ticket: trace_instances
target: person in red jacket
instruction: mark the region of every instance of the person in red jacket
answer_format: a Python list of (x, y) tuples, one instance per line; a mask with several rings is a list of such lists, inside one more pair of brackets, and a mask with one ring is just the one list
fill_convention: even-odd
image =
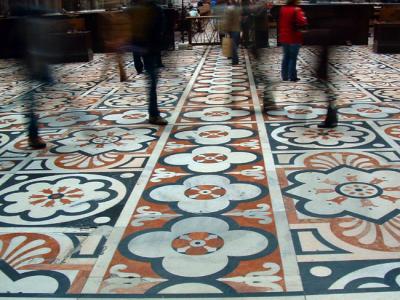
[(302, 43), (302, 33), (298, 30), (307, 25), (307, 20), (302, 9), (298, 5), (299, 0), (287, 0), (286, 5), (281, 7), (279, 19), (279, 41), (283, 47), (283, 55), (281, 75), (283, 81), (298, 81), (296, 65), (297, 63), (297, 59), (300, 47)]

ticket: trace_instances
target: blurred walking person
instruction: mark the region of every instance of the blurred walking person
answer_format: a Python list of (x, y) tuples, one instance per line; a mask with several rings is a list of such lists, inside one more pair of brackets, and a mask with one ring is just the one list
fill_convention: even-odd
[(300, 29), (305, 27), (307, 24), (307, 20), (302, 9), (298, 6), (299, 0), (287, 0), (286, 5), (281, 7), (279, 19), (279, 41), (282, 45), (283, 49), (283, 55), (281, 75), (283, 81), (291, 81), (295, 82), (300, 80), (297, 75), (297, 59), (303, 39)]
[(240, 41), (241, 21), (241, 10), (237, 0), (229, 0), (225, 11), (224, 20), (224, 29), (226, 33), (228, 33), (232, 40), (232, 65), (237, 65), (239, 62), (238, 50)]
[[(48, 12), (37, 6), (33, 6), (20, 2), (16, 7), (15, 14), (23, 18), (21, 25), (19, 29), (20, 39), (23, 45), (23, 54), (30, 79), (45, 85), (51, 84), (53, 81), (49, 66), (53, 54), (52, 46), (49, 42), (49, 30), (51, 27), (50, 21), (42, 17), (43, 14)], [(37, 103), (35, 103), (35, 94), (34, 90), (30, 90), (25, 96), (23, 100), (27, 102), (29, 123), (28, 126), (28, 144), (33, 149), (41, 149), (46, 147), (46, 144), (39, 135), (39, 130), (38, 117), (35, 111)]]
[(169, 122), (160, 116), (157, 100), (157, 93), (158, 71), (160, 64), (160, 55), (162, 47), (163, 35), (165, 22), (162, 9), (152, 0), (138, 0), (129, 10), (129, 14), (131, 19), (132, 33), (132, 44), (135, 68), (139, 71), (142, 63), (140, 58), (143, 58), (143, 66), (149, 82), (148, 95), (149, 93), (149, 104), (148, 108), (149, 118), (149, 123), (157, 125), (167, 125)]
[(108, 12), (103, 14), (99, 15), (100, 20), (99, 24), (100, 24), (99, 32), (103, 34), (102, 38), (105, 42), (105, 47), (107, 52), (112, 54), (113, 57), (110, 60), (107, 56), (103, 70), (103, 77), (104, 77), (113, 59), (115, 61), (118, 67), (119, 75), (121, 83), (122, 82), (127, 80), (127, 77), (124, 65), (123, 55), (125, 50), (130, 43), (131, 33), (131, 28), (129, 16), (124, 12)]

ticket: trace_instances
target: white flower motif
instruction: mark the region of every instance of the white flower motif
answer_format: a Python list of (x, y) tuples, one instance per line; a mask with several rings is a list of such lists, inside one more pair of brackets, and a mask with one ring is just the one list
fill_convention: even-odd
[(326, 109), (316, 108), (311, 107), (313, 106), (303, 105), (288, 105), (290, 106), (286, 106), (281, 110), (272, 110), (268, 111), (268, 115), (275, 116), (285, 116), (291, 119), (301, 119), (306, 120), (315, 119), (322, 115), (326, 115)]
[(109, 121), (113, 121), (117, 124), (126, 125), (136, 124), (146, 122), (148, 116), (147, 112), (135, 110), (129, 110), (121, 113), (112, 113), (103, 117), (104, 120)]
[(213, 94), (202, 97), (194, 97), (189, 100), (192, 102), (196, 102), (203, 103), (211, 105), (216, 105), (231, 104), (229, 103), (244, 101), (249, 100), (249, 97), (245, 96), (236, 96), (229, 94)]
[(348, 167), (339, 166), (327, 172), (319, 171), (312, 171), (298, 172), (289, 176), (289, 180), (295, 183), (293, 187), (289, 187), (286, 191), (287, 194), (291, 195), (300, 200), (297, 207), (302, 213), (326, 217), (345, 214), (349, 214), (365, 220), (370, 220), (377, 223), (387, 221), (388, 216), (398, 212), (400, 208), (400, 188), (397, 177), (400, 175), (400, 172), (392, 169), (386, 169), (370, 171), (365, 171), (361, 169)]
[(248, 88), (244, 86), (220, 85), (211, 85), (213, 86), (205, 87), (198, 87), (194, 88), (194, 91), (199, 92), (204, 92), (212, 94), (222, 94), (220, 93), (229, 94), (235, 92), (244, 91)]
[(115, 108), (134, 107), (147, 105), (147, 96), (142, 94), (134, 95), (130, 94), (129, 96), (123, 95), (119, 95), (109, 98), (104, 101), (104, 105)]
[(87, 174), (85, 176), (73, 175), (67, 175), (47, 176), (11, 186), (1, 191), (0, 196), (3, 201), (0, 206), (0, 214), (3, 222), (21, 225), (31, 225), (54, 224), (68, 221), (68, 222), (94, 215), (118, 204), (123, 198), (127, 190), (122, 183), (109, 177)]
[(347, 146), (349, 142), (354, 146), (358, 144), (364, 144), (372, 141), (375, 137), (374, 133), (358, 126), (352, 125), (340, 125), (335, 128), (330, 129), (318, 128), (316, 124), (310, 125), (289, 125), (280, 127), (273, 132), (272, 135), (275, 139), (284, 143), (289, 144), (314, 147), (316, 145), (328, 147), (342, 147)]
[(227, 177), (216, 175), (201, 175), (192, 177), (186, 180), (180, 185), (167, 185), (157, 188), (150, 192), (150, 197), (156, 201), (165, 202), (178, 202), (178, 207), (185, 211), (193, 213), (209, 213), (222, 210), (229, 206), (230, 202), (239, 201), (247, 201), (258, 197), (262, 192), (259, 187), (251, 184), (241, 183), (232, 183)]
[(89, 114), (86, 112), (68, 112), (55, 116), (51, 116), (40, 119), (40, 122), (43, 123), (47, 124), (47, 126), (52, 127), (62, 127), (69, 126), (82, 122), (86, 123), (98, 119), (98, 116)]
[(177, 276), (192, 277), (198, 277), (211, 275), (224, 269), (232, 258), (239, 258), (254, 255), (266, 250), (270, 243), (267, 237), (257, 232), (246, 230), (230, 230), (229, 224), (220, 219), (209, 217), (193, 217), (181, 220), (172, 225), (169, 231), (162, 230), (146, 233), (132, 237), (128, 237), (120, 247), (124, 247), (123, 253), (132, 254), (136, 256), (154, 259), (162, 258), (161, 266), (168, 272)]
[(197, 172), (205, 173), (218, 172), (226, 170), (230, 168), (232, 164), (242, 164), (251, 162), (256, 160), (258, 158), (255, 154), (247, 152), (232, 152), (232, 150), (228, 148), (219, 146), (212, 146), (208, 147), (202, 147), (194, 149), (191, 153), (180, 153), (165, 157), (165, 163), (172, 165), (186, 165), (189, 170)]
[(79, 147), (81, 152), (90, 155), (96, 155), (111, 152), (130, 152), (139, 150), (146, 147), (146, 143), (156, 139), (151, 135), (153, 131), (151, 129), (137, 128), (129, 130), (119, 128), (109, 129), (102, 130), (86, 130), (75, 132), (71, 136), (56, 142), (60, 146), (55, 149), (59, 153), (75, 153)]
[(195, 142), (199, 144), (210, 145), (224, 144), (229, 142), (233, 139), (245, 138), (253, 135), (252, 131), (244, 129), (235, 129), (231, 127), (224, 125), (208, 125), (200, 127), (196, 130), (178, 132), (175, 136), (178, 139), (184, 139), (188, 140), (194, 139)]
[(372, 92), (376, 95), (380, 97), (385, 99), (398, 100), (398, 96), (400, 93), (400, 89), (382, 89)]
[(1, 116), (0, 117), (0, 129), (3, 129), (8, 128), (14, 126), (19, 127), (27, 123), (27, 121), (22, 114), (9, 114)]
[(400, 112), (400, 109), (392, 107), (373, 105), (375, 104), (370, 104), (364, 103), (366, 104), (354, 104), (347, 108), (341, 108), (337, 111), (340, 113), (354, 115), (358, 115), (362, 117), (369, 118), (386, 118), (390, 116), (391, 114), (395, 114)]
[(227, 77), (223, 78), (216, 78), (199, 80), (198, 83), (204, 84), (217, 85), (231, 85), (237, 83), (245, 82), (246, 80), (247, 79), (238, 78)]
[(201, 121), (210, 122), (219, 122), (231, 120), (233, 118), (237, 117), (241, 117), (250, 115), (250, 112), (245, 110), (234, 110), (228, 107), (213, 107), (209, 108), (206, 108), (202, 110), (198, 111), (194, 111), (183, 113), (184, 117), (189, 118), (197, 118), (203, 120)]

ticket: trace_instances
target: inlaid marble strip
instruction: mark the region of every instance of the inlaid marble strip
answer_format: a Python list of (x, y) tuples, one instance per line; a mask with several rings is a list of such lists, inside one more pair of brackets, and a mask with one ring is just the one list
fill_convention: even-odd
[[(279, 247), (276, 238), (275, 217), (272, 213), (257, 131), (254, 122), (243, 121), (233, 124), (222, 119), (227, 115), (221, 114), (221, 123), (204, 120), (201, 125), (188, 124), (175, 126), (155, 168), (140, 202), (111, 262), (98, 292), (103, 294), (118, 293), (127, 293), (148, 296), (155, 294), (196, 294), (241, 295), (266, 294), (286, 291)], [(223, 66), (230, 69), (229, 60), (224, 61), (218, 50), (207, 58), (207, 65), (203, 68), (209, 70), (209, 65), (217, 65), (215, 57), (222, 61)]]
[(125, 229), (128, 225), (131, 217), (142, 194), (146, 187), (147, 183), (163, 149), (171, 132), (173, 125), (176, 121), (179, 115), (183, 105), (209, 53), (210, 49), (208, 48), (204, 54), (197, 67), (195, 72), (192, 77), (180, 99), (175, 111), (169, 119), (170, 125), (168, 125), (162, 134), (158, 143), (153, 151), (152, 155), (140, 177), (137, 184), (132, 192), (132, 196), (127, 202), (105, 246), (106, 252), (101, 255), (97, 261), (81, 293), (96, 293), (98, 290), (109, 264), (110, 263), (122, 237)]
[(262, 107), (257, 92), (251, 65), (247, 51), (245, 56), (248, 75), (249, 77), (251, 93), (255, 109), (255, 113), (258, 127), (259, 137), (261, 141), (263, 158), (264, 158), (265, 167), (267, 171), (267, 175), (274, 213), (276, 214), (275, 220), (278, 240), (282, 258), (282, 263), (284, 268), (285, 280), (288, 291), (302, 291), (303, 289), (301, 279), (299, 275), (299, 269), (297, 264), (295, 250), (290, 235), (290, 231), (283, 201), (283, 198), (276, 169), (268, 136), (264, 121)]

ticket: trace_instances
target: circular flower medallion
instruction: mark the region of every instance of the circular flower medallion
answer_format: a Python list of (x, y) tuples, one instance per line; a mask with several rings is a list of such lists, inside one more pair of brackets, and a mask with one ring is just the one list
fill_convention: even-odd
[(361, 126), (350, 124), (342, 124), (334, 128), (326, 129), (328, 128), (320, 128), (315, 124), (299, 125), (301, 124), (295, 124), (291, 125), (285, 125), (273, 130), (272, 137), (276, 140), (284, 144), (303, 147), (312, 148), (316, 146), (321, 147), (334, 147), (336, 148), (353, 147), (367, 144), (373, 141), (376, 137), (375, 133), (369, 129)]
[(360, 182), (352, 182), (350, 183), (345, 183), (337, 186), (336, 188), (337, 192), (345, 196), (356, 198), (370, 198), (378, 196), (382, 193), (382, 189), (374, 185)]
[(176, 252), (189, 255), (204, 255), (212, 253), (222, 248), (224, 244), (224, 240), (220, 236), (206, 232), (194, 232), (182, 235), (174, 239), (172, 243), (172, 247)]
[(227, 160), (229, 158), (225, 155), (220, 153), (205, 153), (203, 154), (202, 154), (195, 156), (193, 160), (198, 163), (203, 163), (207, 164), (216, 163), (222, 162)]
[(187, 189), (184, 193), (186, 197), (193, 199), (200, 200), (211, 200), (219, 198), (225, 195), (227, 191), (223, 188), (219, 186), (213, 185), (200, 185)]
[(265, 231), (255, 231), (247, 229), (236, 229), (235, 224), (231, 224), (222, 219), (211, 217), (188, 217), (174, 222), (158, 230), (138, 232), (128, 236), (119, 244), (119, 252), (128, 259), (144, 259), (152, 261), (156, 270), (167, 272), (172, 275), (190, 278), (195, 278), (212, 275), (219, 272), (230, 273), (232, 265), (255, 255), (266, 256), (276, 249), (277, 241), (273, 235)]
[(67, 175), (45, 176), (9, 186), (1, 191), (0, 196), (3, 199), (0, 205), (0, 214), (2, 222), (9, 224), (31, 226), (55, 224), (70, 222), (83, 219), (88, 219), (93, 216), (119, 204), (124, 199), (126, 192), (126, 187), (120, 182), (110, 177), (98, 175), (87, 174), (83, 175)]

